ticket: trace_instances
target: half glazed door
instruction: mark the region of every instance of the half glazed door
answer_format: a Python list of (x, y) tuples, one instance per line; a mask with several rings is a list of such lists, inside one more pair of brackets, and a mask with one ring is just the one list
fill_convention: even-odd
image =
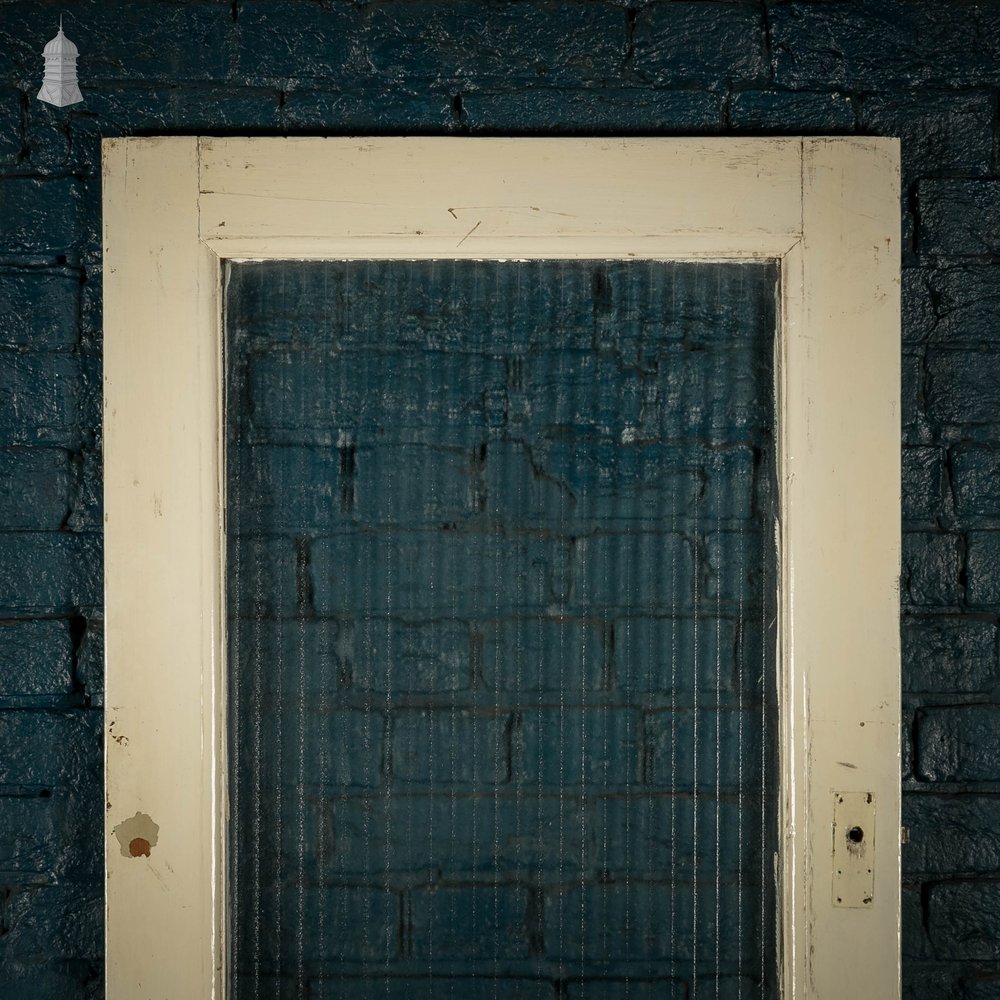
[(898, 994), (898, 167), (890, 140), (218, 140), (177, 138), (106, 143), (106, 453), (108, 688), (108, 996), (501, 997), (890, 997)]

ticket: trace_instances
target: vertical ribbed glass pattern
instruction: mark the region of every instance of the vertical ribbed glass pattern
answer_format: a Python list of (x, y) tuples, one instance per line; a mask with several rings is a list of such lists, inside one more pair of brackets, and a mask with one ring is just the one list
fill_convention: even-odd
[(231, 972), (238, 1000), (278, 997), (489, 1000), (775, 998), (774, 854), (776, 847), (774, 345), (776, 268), (769, 264), (578, 261), (288, 261), (229, 265), (227, 277), (227, 389)]

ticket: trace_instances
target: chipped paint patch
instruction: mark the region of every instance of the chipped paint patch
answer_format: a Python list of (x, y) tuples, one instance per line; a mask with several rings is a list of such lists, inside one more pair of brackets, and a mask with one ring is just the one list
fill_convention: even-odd
[(147, 814), (137, 812), (134, 816), (118, 824), (113, 831), (119, 841), (122, 857), (149, 857), (152, 849), (157, 844), (159, 827)]

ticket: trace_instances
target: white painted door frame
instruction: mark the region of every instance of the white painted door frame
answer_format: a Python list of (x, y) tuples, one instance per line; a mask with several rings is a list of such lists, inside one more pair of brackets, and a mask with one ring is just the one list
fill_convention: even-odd
[[(224, 259), (307, 258), (551, 258), (774, 259), (780, 262), (781, 309), (777, 345), (780, 594), (779, 613), (781, 976), (785, 998), (884, 1000), (899, 996), (899, 259), (899, 143), (888, 139), (220, 139), (175, 137), (104, 140), (106, 752), (107, 996), (112, 1000), (220, 998), (226, 995), (225, 488), (222, 437), (221, 271)], [(864, 853), (848, 855), (855, 870), (835, 883), (848, 828), (864, 825)]]

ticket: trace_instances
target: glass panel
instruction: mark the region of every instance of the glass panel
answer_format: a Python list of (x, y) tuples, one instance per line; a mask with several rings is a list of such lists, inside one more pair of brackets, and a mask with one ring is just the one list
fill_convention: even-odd
[(230, 265), (227, 288), (227, 382), (232, 963), (234, 996), (607, 998), (775, 997), (774, 854), (776, 850), (773, 365), (776, 271), (774, 265), (590, 261), (277, 262)]

